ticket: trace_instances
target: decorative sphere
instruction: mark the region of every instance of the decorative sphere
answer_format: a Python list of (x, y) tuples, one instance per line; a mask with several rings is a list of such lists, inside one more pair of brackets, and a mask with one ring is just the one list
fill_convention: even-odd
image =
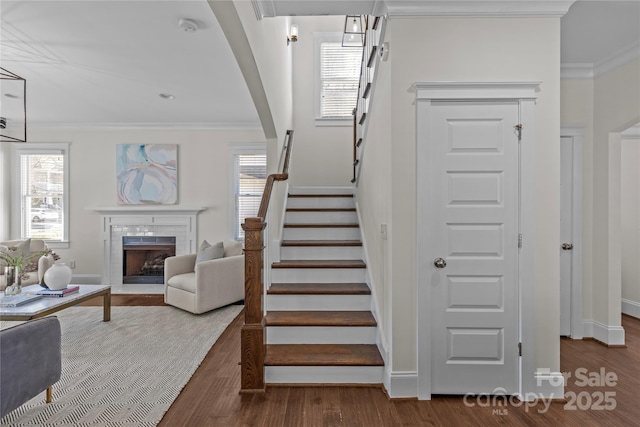
[(61, 290), (66, 288), (69, 284), (71, 280), (72, 276), (72, 270), (62, 262), (55, 262), (51, 268), (47, 269), (44, 275), (44, 281), (48, 288), (52, 290)]

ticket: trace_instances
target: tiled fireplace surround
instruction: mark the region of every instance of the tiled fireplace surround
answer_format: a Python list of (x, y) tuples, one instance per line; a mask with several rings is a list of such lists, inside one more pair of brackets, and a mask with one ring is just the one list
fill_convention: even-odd
[[(122, 236), (176, 236), (176, 255), (195, 253), (196, 249), (197, 229), (197, 215), (203, 208), (186, 209), (184, 208), (155, 206), (142, 208), (136, 207), (124, 207), (102, 208), (95, 209), (102, 215), (103, 255), (103, 264), (102, 283), (118, 287), (122, 286), (123, 272), (123, 257)], [(135, 284), (125, 286), (136, 286)]]

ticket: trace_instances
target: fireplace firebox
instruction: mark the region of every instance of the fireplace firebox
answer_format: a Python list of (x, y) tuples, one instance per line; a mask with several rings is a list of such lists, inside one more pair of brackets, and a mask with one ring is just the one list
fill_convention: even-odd
[(122, 236), (123, 258), (123, 284), (160, 284), (164, 283), (164, 260), (170, 256), (175, 256), (176, 252), (176, 236)]

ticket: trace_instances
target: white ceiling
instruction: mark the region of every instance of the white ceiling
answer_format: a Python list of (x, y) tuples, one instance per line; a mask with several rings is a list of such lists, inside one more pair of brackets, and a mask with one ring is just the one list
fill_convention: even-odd
[[(1, 0), (0, 5), (0, 66), (27, 79), (28, 119), (30, 126), (46, 125), (157, 126), (259, 127), (258, 116), (233, 54), (206, 0), (158, 1), (56, 1)], [(640, 0), (627, 1), (577, 1), (562, 19), (562, 62), (597, 64), (621, 50), (640, 45)], [(339, 14), (346, 14), (348, 5), (371, 6), (375, 1), (286, 1), (271, 2), (280, 14), (326, 14), (327, 7), (340, 8)], [(185, 32), (177, 25), (181, 18), (194, 19), (200, 28), (197, 32)], [(0, 99), (0, 116), (9, 99), (3, 95)], [(174, 94), (175, 100), (162, 99), (160, 93)]]
[[(0, 66), (27, 79), (28, 120), (30, 124), (153, 124), (160, 125), (185, 124), (211, 126), (259, 126), (259, 121), (248, 90), (236, 61), (217, 21), (206, 1), (4, 1), (0, 1), (1, 23)], [(195, 32), (186, 32), (179, 27), (180, 18), (194, 19), (200, 28)], [(175, 95), (175, 100), (162, 99), (160, 93)]]
[(640, 1), (636, 0), (616, 1), (588, 1), (576, 1), (561, 20), (561, 59), (563, 63), (581, 63), (597, 65), (630, 48), (635, 48), (636, 53), (640, 54)]

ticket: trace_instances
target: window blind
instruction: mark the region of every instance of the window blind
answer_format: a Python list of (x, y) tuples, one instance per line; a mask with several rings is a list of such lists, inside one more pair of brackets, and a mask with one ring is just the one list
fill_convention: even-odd
[(244, 239), (244, 231), (241, 226), (246, 217), (254, 217), (257, 215), (263, 192), (266, 181), (266, 155), (262, 154), (236, 154), (235, 159), (234, 176), (236, 181), (235, 190), (236, 215), (235, 222), (235, 237), (238, 241)]
[(338, 42), (323, 42), (320, 47), (321, 52), (320, 89), (321, 104), (320, 108), (322, 117), (329, 118), (337, 118), (350, 117), (357, 101), (357, 94), (362, 58), (362, 48), (345, 48)]
[(63, 204), (64, 198), (64, 167), (65, 155), (59, 151), (50, 150), (43, 152), (31, 154), (19, 153), (20, 167), (21, 230), (23, 238), (38, 238), (46, 240), (63, 240), (64, 233), (63, 226), (64, 208)]

